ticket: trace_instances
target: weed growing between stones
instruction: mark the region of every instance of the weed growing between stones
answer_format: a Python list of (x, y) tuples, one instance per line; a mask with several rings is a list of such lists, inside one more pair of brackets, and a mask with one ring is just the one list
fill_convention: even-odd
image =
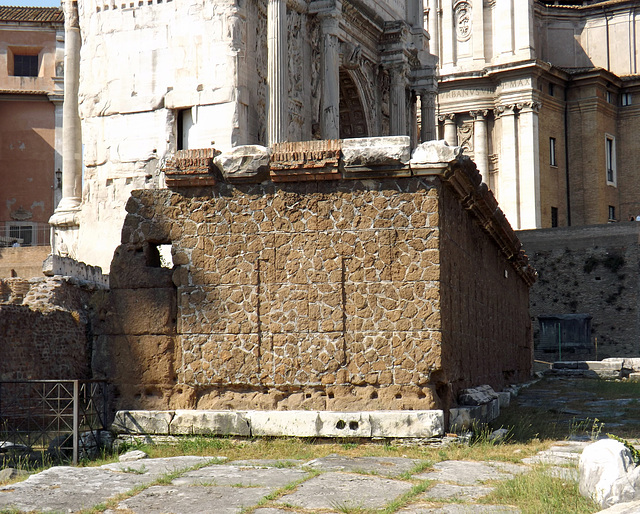
[[(307, 470), (308, 476), (300, 478), (299, 480), (292, 482), (263, 497), (255, 506), (245, 508), (241, 510), (241, 514), (249, 514), (253, 512), (257, 509), (265, 506), (271, 502), (283, 496), (288, 493), (293, 491), (302, 483), (322, 473), (318, 470)], [(288, 508), (293, 508), (294, 506), (286, 503), (278, 506), (284, 506)]]
[(478, 501), (485, 504), (508, 504), (516, 506), (524, 514), (552, 513), (557, 514), (584, 514), (596, 512), (600, 510), (594, 502), (581, 496), (578, 490), (578, 483), (575, 481), (552, 477), (545, 466), (538, 466), (529, 473), (517, 476), (512, 479), (498, 484), (493, 492)]
[(632, 460), (636, 466), (640, 465), (640, 451), (633, 446), (630, 442), (625, 439), (609, 433), (606, 433), (608, 437), (617, 441), (621, 443), (630, 451)]
[(138, 485), (129, 490), (91, 508), (82, 510), (77, 514), (98, 514), (110, 509), (114, 509), (122, 501), (132, 497), (153, 486), (164, 485), (168, 485), (175, 479), (190, 471), (194, 471), (202, 468), (211, 465), (212, 461), (206, 461), (195, 465), (174, 471), (161, 476), (155, 480), (145, 484)]

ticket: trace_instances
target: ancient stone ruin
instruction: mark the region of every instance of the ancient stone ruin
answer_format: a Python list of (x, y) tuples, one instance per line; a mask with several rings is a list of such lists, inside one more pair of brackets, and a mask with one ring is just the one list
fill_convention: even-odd
[[(449, 409), (460, 389), (485, 383), (500, 391), (506, 384), (528, 380), (532, 365), (531, 323), (528, 313), (528, 290), (536, 278), (512, 229), (473, 164), (459, 149), (435, 142), (422, 144), (410, 156), (409, 137), (282, 143), (271, 148), (241, 147), (223, 156), (212, 150), (179, 152), (165, 167), (168, 190), (135, 190), (129, 200), (121, 241), (111, 264), (110, 289), (97, 303), (92, 362), (94, 378), (107, 378), (116, 385), (118, 409), (168, 409), (361, 411)], [(163, 245), (170, 245), (172, 264), (162, 263)]]

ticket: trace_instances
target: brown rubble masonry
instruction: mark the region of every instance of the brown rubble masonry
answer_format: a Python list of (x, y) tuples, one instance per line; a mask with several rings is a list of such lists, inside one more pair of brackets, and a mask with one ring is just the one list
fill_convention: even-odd
[[(473, 164), (466, 156), (430, 165), (407, 163), (393, 167), (365, 163), (346, 171), (340, 162), (340, 141), (289, 144), (271, 150), (271, 162), (236, 181), (212, 163), (218, 152), (184, 151), (166, 164), (167, 190), (134, 190), (126, 206), (128, 213), (111, 267), (110, 290), (98, 300), (92, 355), (94, 378), (107, 378), (115, 384), (119, 409), (304, 409), (333, 411), (447, 409), (459, 389), (486, 383), (499, 390), (506, 384), (528, 379), (532, 365), (532, 337), (527, 298), (536, 274), (521, 251), (519, 242)], [(161, 266), (160, 245), (171, 245), (173, 268)], [(288, 154), (295, 166), (283, 166)]]

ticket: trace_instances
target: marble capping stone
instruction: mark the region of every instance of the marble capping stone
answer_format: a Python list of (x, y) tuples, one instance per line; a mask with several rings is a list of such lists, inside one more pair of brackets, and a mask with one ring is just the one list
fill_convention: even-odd
[(118, 411), (111, 429), (119, 433), (160, 435), (164, 434), (185, 435), (207, 434), (212, 435), (265, 436), (328, 437), (415, 437), (426, 438), (440, 436), (444, 434), (444, 416), (442, 410), (409, 411), (372, 411), (350, 412), (315, 411), (216, 411), (177, 410), (173, 411)]

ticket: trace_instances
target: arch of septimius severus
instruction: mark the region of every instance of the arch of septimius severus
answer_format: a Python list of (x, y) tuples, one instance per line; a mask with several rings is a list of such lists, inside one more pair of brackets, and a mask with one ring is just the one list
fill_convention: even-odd
[(124, 204), (132, 189), (162, 187), (162, 163), (178, 150), (198, 148), (225, 151), (241, 145), (269, 146), (280, 141), (409, 135), (413, 145), (422, 140), (441, 139), (464, 148), (474, 161), (515, 229), (599, 223), (627, 219), (640, 211), (640, 187), (633, 164), (639, 156), (634, 137), (640, 117), (637, 34), (637, 0), (582, 1), (508, 0), (381, 0), (225, 0), (83, 0), (66, 3), (66, 79), (64, 199), (52, 220), (56, 234), (54, 252), (108, 268), (124, 216)]
[[(272, 145), (277, 142), (396, 135), (410, 135), (413, 144), (435, 138), (435, 64), (423, 24), (423, 7), (420, 1), (286, 0), (85, 0), (64, 2), (66, 17), (66, 71), (67, 97), (64, 176), (65, 198), (52, 220), (57, 236), (54, 252), (108, 268), (125, 213), (123, 207), (131, 190), (162, 186), (161, 164), (177, 150), (214, 147), (221, 152), (240, 145)], [(418, 129), (418, 108), (424, 122)], [(84, 186), (81, 194), (79, 184), (81, 173)]]

